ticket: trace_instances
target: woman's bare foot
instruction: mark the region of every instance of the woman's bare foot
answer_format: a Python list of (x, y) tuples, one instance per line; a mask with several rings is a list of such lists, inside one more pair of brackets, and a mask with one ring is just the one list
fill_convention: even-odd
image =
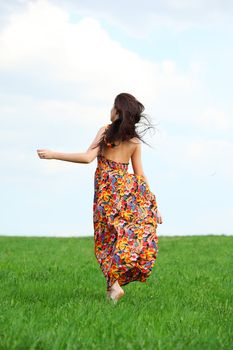
[(110, 298), (111, 291), (107, 290), (106, 295), (107, 295), (107, 299), (111, 299)]
[(107, 297), (113, 300), (115, 304), (118, 300), (124, 295), (124, 291), (120, 286), (117, 280), (112, 286), (110, 290), (111, 291), (107, 291)]

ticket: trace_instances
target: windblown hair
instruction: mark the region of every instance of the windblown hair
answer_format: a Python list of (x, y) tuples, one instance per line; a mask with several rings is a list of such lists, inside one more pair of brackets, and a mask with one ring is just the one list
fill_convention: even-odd
[[(148, 129), (154, 129), (154, 127), (147, 116), (143, 112), (145, 108), (142, 103), (138, 101), (135, 97), (128, 93), (121, 93), (117, 95), (114, 101), (114, 106), (119, 116), (119, 118), (112, 122), (106, 129), (101, 139), (98, 143), (94, 148), (100, 146), (99, 153), (101, 155), (102, 150), (107, 147), (117, 147), (116, 142), (129, 140), (135, 137), (139, 139), (148, 145), (148, 143), (141, 138)], [(143, 125), (147, 129), (139, 130)]]

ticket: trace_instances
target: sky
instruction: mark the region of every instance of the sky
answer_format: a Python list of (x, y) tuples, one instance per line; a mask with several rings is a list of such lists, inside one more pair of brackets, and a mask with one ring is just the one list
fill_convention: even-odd
[[(23, 236), (93, 236), (92, 208), (94, 193), (94, 174), (97, 164), (97, 158), (91, 164), (81, 164), (50, 159), (39, 159), (36, 149), (48, 149), (60, 152), (86, 152), (100, 127), (110, 122), (110, 112), (115, 96), (122, 92), (132, 93), (145, 107), (145, 111), (157, 129), (144, 138), (152, 147), (142, 144), (142, 156), (143, 168), (152, 192), (156, 195), (158, 207), (163, 218), (163, 224), (158, 224), (157, 231), (158, 236), (200, 235), (232, 235), (233, 197), (233, 107), (232, 99), (233, 63), (233, 3), (229, 1), (200, 0), (132, 1), (119, 1), (25, 0), (0, 1), (0, 149), (1, 169), (0, 176), (1, 206), (0, 235)], [(134, 172), (130, 163), (129, 172)]]

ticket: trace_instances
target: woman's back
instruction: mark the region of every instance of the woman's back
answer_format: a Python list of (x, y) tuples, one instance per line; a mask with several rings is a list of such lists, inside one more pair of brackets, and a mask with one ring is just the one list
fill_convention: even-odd
[(102, 155), (108, 159), (112, 160), (116, 162), (125, 163), (129, 163), (130, 160), (136, 148), (140, 143), (141, 142), (137, 138), (133, 138), (129, 141), (125, 141), (117, 142), (114, 143), (118, 146), (114, 147), (107, 147), (102, 151)]

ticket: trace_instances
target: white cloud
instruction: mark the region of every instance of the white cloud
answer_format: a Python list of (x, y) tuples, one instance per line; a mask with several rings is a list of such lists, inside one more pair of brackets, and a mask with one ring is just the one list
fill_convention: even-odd
[(143, 59), (139, 55), (124, 48), (117, 42), (112, 40), (97, 20), (89, 17), (83, 19), (76, 24), (70, 23), (68, 14), (56, 6), (42, 0), (35, 2), (29, 3), (27, 10), (23, 13), (17, 14), (12, 14), (9, 24), (2, 32), (0, 37), (1, 43), (0, 69), (12, 71), (22, 69), (36, 77), (49, 77), (56, 81), (73, 84), (73, 88), (84, 86), (90, 93), (90, 97), (98, 99), (104, 96), (112, 99), (112, 94), (123, 89), (132, 90), (136, 94), (149, 97), (153, 101), (162, 87), (169, 85), (184, 88), (191, 88), (195, 83), (193, 74), (178, 72), (174, 62), (166, 60), (160, 64)]
[[(41, 0), (36, 2), (28, 2), (28, 5), (24, 12), (18, 13), (11, 13), (7, 24), (1, 33), (1, 56), (0, 61), (1, 67), (5, 69), (9, 68), (10, 69), (18, 67), (22, 68), (33, 60), (35, 65), (46, 53), (46, 61), (48, 61), (52, 55), (56, 54), (56, 51), (59, 47), (59, 40), (65, 39), (62, 36), (64, 25), (68, 20), (68, 14), (57, 7), (50, 5), (47, 1)], [(60, 26), (59, 35), (56, 31)]]
[[(153, 62), (144, 59), (137, 54), (121, 46), (118, 42), (113, 40), (95, 19), (87, 17), (76, 23), (71, 23), (67, 12), (47, 1), (42, 0), (34, 2), (29, 2), (25, 11), (18, 14), (12, 14), (7, 26), (0, 34), (0, 47), (2, 54), (0, 58), (0, 71), (16, 72), (23, 72), (24, 80), (21, 84), (28, 85), (28, 94), (37, 95), (38, 84), (43, 82), (45, 90), (52, 83), (53, 95), (45, 98), (40, 96), (32, 98), (22, 96), (20, 91), (11, 97), (2, 96), (0, 111), (4, 119), (6, 128), (10, 120), (14, 124), (34, 127), (37, 131), (45, 129), (51, 132), (56, 124), (84, 130), (88, 129), (92, 132), (100, 125), (108, 122), (110, 110), (114, 95), (122, 91), (128, 91), (139, 97), (146, 106), (151, 106), (151, 114), (156, 116), (155, 119), (163, 122), (170, 121), (181, 124), (200, 126), (204, 129), (219, 129), (223, 131), (232, 126), (232, 122), (227, 114), (213, 106), (206, 106), (205, 99), (205, 90), (200, 79), (202, 66), (199, 62), (191, 61), (187, 72), (182, 72), (174, 61), (167, 59), (161, 62)], [(183, 147), (175, 138), (168, 145), (175, 151), (176, 160), (180, 157), (179, 147)], [(58, 88), (71, 98), (61, 99), (56, 94)], [(56, 167), (49, 169), (53, 172)]]
[(71, 123), (78, 128), (94, 127), (96, 130), (100, 125), (106, 121), (106, 125), (109, 121), (110, 115), (110, 111), (104, 109), (89, 105), (84, 105), (76, 101), (71, 101), (53, 100), (43, 100), (38, 103), (38, 110), (44, 117), (47, 122), (58, 123), (56, 122), (69, 124)]
[[(9, 74), (8, 86), (14, 91), (14, 95), (22, 95), (21, 89), (25, 94), (37, 96), (42, 99), (45, 93), (44, 101), (41, 102), (39, 110), (46, 112), (46, 108), (51, 112), (51, 116), (57, 114), (57, 118), (61, 120), (64, 112), (64, 119), (75, 117), (76, 111), (84, 115), (86, 125), (93, 123), (95, 124), (96, 116), (104, 113), (104, 106), (111, 108), (114, 96), (121, 91), (128, 91), (140, 98), (145, 106), (154, 105), (164, 96), (167, 100), (174, 94), (187, 95), (200, 88), (199, 71), (193, 68), (196, 62), (191, 62), (190, 69), (185, 73), (179, 70), (175, 62), (168, 59), (161, 62), (154, 62), (144, 59), (137, 54), (121, 46), (119, 42), (113, 40), (95, 19), (87, 17), (74, 24), (69, 21), (69, 14), (60, 8), (44, 0), (29, 3), (25, 11), (18, 14), (11, 14), (8, 24), (0, 34), (0, 71), (4, 72)], [(6, 112), (16, 108), (8, 105), (4, 107)], [(7, 101), (12, 105), (16, 105), (15, 96), (13, 102)], [(38, 115), (38, 111), (33, 111), (33, 115)], [(90, 107), (91, 103), (97, 107)], [(17, 114), (22, 113), (19, 108)], [(66, 101), (62, 101), (66, 95)], [(105, 108), (107, 116), (109, 112)]]

